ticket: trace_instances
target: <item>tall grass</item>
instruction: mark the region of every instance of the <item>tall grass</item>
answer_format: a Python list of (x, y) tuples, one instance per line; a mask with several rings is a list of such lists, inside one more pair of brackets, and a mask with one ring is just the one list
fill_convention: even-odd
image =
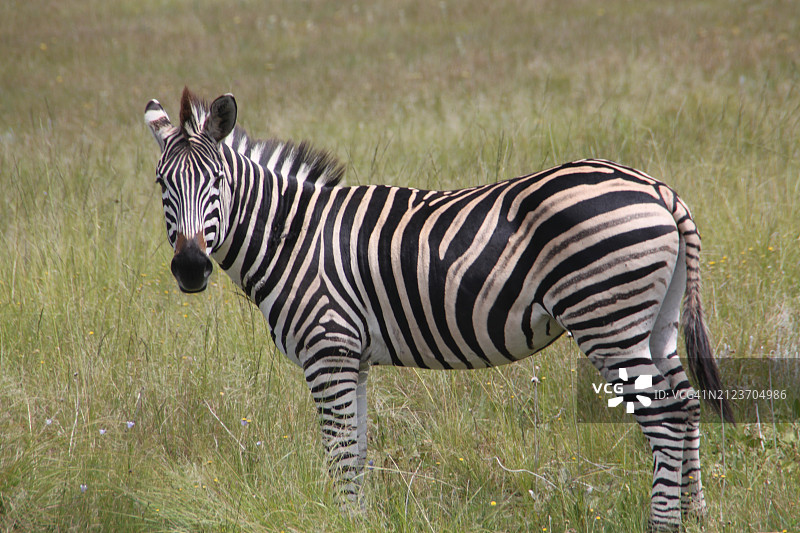
[[(141, 121), (145, 102), (157, 97), (176, 118), (178, 96), (184, 84), (211, 98), (231, 90), (240, 104), (239, 122), (255, 135), (309, 139), (348, 163), (347, 183), (388, 183), (427, 188), (453, 188), (494, 181), (580, 157), (606, 157), (643, 169), (673, 185), (690, 205), (704, 237), (704, 298), (718, 355), (798, 357), (800, 301), (800, 31), (795, 3), (481, 2), (274, 3), (242, 2), (14, 0), (0, 4), (0, 300), (0, 528), (4, 530), (215, 531), (637, 531), (646, 521), (651, 477), (650, 451), (635, 424), (577, 424), (573, 372), (579, 351), (565, 338), (527, 362), (500, 369), (446, 373), (376, 367), (370, 376), (370, 459), (363, 516), (342, 516), (325, 469), (315, 413), (301, 374), (272, 346), (262, 318), (225, 277), (216, 272), (203, 296), (180, 295), (170, 276), (158, 188), (152, 182), (157, 149)], [(800, 531), (799, 425), (765, 423), (703, 427), (702, 456), (710, 512), (705, 531)]]

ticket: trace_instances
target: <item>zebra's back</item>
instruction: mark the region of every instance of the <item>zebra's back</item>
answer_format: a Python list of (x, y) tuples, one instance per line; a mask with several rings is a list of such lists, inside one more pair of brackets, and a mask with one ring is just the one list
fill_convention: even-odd
[[(606, 333), (593, 340), (608, 340), (611, 321), (642, 320), (658, 311), (657, 305), (646, 305), (648, 290), (661, 278), (666, 283), (675, 268), (679, 239), (675, 221), (661, 193), (663, 184), (641, 173), (608, 162), (588, 160), (573, 163), (528, 176), (464, 190), (442, 192), (378, 186), (333, 189), (327, 213), (317, 233), (319, 253), (328, 266), (319, 269), (325, 282), (315, 289), (335, 288), (331, 303), (346, 301), (346, 315), (360, 321), (361, 355), (371, 363), (430, 368), (470, 368), (501, 365), (529, 356), (552, 342), (566, 329), (589, 334), (598, 326)], [(635, 335), (636, 327), (626, 329), (626, 335)]]

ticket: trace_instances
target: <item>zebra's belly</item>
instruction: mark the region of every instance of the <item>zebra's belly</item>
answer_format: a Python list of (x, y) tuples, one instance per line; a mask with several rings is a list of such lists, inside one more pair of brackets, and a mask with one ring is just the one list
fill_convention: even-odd
[(405, 333), (399, 328), (392, 328), (388, 324), (378, 327), (377, 321), (371, 329), (371, 344), (365, 348), (364, 356), (372, 365), (385, 365), (440, 369), (457, 369), (480, 368), (504, 365), (528, 357), (549, 345), (565, 331), (558, 322), (538, 305), (533, 305), (519, 313), (510, 314), (502, 327), (490, 327), (490, 321), (474, 316), (471, 331), (460, 328), (454, 319), (445, 320), (450, 327), (434, 332), (429, 327), (423, 335), (421, 324), (410, 324)]

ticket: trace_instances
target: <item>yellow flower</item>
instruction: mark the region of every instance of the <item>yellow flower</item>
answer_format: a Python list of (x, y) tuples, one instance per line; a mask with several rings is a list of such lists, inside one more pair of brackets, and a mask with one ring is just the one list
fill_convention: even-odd
[(491, 506), (495, 506), (497, 505), (496, 501), (492, 500), (490, 503)]

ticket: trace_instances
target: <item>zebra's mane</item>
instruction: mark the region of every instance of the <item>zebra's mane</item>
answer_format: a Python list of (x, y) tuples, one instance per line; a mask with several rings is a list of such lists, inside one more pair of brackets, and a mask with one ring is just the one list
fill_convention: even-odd
[(251, 139), (243, 128), (236, 126), (233, 132), (223, 142), (239, 153), (276, 173), (286, 177), (290, 176), (302, 181), (319, 184), (323, 186), (334, 186), (341, 181), (345, 169), (343, 165), (327, 151), (315, 149), (306, 141), (298, 142), (275, 139), (261, 140)]
[[(314, 148), (306, 141), (298, 142), (276, 139), (260, 140), (250, 138), (244, 129), (237, 125), (231, 133), (222, 142), (234, 150), (277, 174), (324, 186), (334, 186), (340, 182), (345, 170), (344, 165), (328, 152)], [(185, 138), (201, 134), (210, 113), (209, 104), (184, 88), (181, 104), (180, 120), (182, 133)]]

